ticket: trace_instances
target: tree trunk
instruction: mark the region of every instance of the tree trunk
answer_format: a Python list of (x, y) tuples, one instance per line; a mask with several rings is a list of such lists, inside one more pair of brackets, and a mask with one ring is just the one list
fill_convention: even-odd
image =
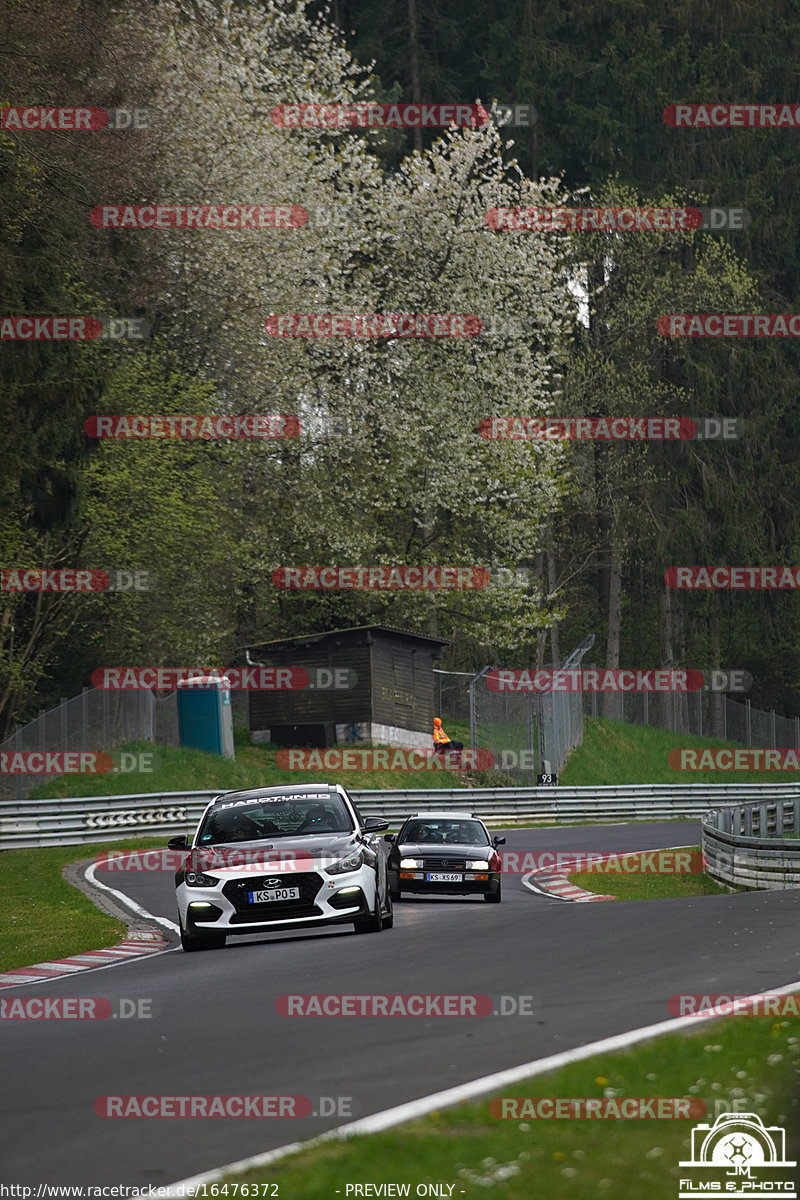
[[(412, 102), (417, 105), (422, 104), (419, 62), (419, 32), (416, 0), (408, 0), (409, 35), (410, 45), (410, 63)], [(413, 128), (414, 150), (421, 153), (423, 149), (422, 130), (419, 125)]]
[[(674, 631), (673, 592), (665, 585), (658, 597), (659, 668), (672, 669), (675, 662), (674, 643), (675, 629)], [(673, 728), (673, 698), (671, 693), (659, 693), (656, 698), (658, 716), (657, 723), (661, 728), (668, 729)]]
[[(557, 567), (552, 535), (548, 534), (546, 554), (548, 592), (551, 596), (555, 593), (557, 585)], [(552, 659), (553, 668), (559, 668), (561, 664), (560, 637), (558, 623), (554, 623), (550, 629)]]
[[(725, 713), (726, 697), (724, 693), (711, 691), (709, 695), (709, 735), (715, 738), (725, 738)], [(710, 620), (710, 639), (711, 661), (713, 669), (721, 669), (721, 650), (720, 623), (718, 610), (713, 610)]]
[[(619, 668), (621, 631), (622, 557), (616, 530), (612, 528), (610, 542), (611, 554), (608, 572), (608, 593), (606, 667), (610, 669)], [(623, 720), (623, 697), (620, 693), (609, 692), (603, 694), (603, 717), (619, 720)]]

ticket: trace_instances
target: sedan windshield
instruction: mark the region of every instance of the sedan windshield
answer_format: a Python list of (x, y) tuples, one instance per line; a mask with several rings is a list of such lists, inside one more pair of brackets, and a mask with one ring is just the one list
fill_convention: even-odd
[(235, 842), (323, 834), (351, 832), (354, 828), (353, 820), (339, 794), (324, 793), (320, 795), (309, 794), (262, 797), (244, 801), (221, 802), (208, 811), (199, 832), (198, 842), (201, 846)]
[(486, 845), (490, 844), (488, 836), (483, 826), (478, 821), (450, 819), (416, 819), (407, 823), (398, 840), (402, 843), (435, 844), (453, 844)]

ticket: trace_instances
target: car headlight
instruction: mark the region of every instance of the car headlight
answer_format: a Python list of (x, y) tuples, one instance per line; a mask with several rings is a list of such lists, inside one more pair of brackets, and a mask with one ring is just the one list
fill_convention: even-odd
[(402, 858), (400, 862), (400, 867), (403, 869), (417, 869), (422, 868), (423, 864), (422, 859), (408, 858)]
[(185, 881), (188, 886), (199, 887), (214, 887), (219, 883), (219, 878), (199, 872), (189, 871), (185, 873)]
[(330, 874), (346, 873), (358, 870), (363, 864), (363, 855), (361, 849), (354, 849), (344, 857), (333, 861), (325, 867), (326, 871)]
[(484, 860), (471, 860), (466, 863), (466, 868), (470, 870), (476, 870), (489, 871), (489, 863)]

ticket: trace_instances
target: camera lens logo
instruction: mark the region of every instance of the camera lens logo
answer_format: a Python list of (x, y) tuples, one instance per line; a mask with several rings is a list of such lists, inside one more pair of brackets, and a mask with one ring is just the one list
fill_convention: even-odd
[(765, 1127), (760, 1117), (752, 1113), (722, 1113), (713, 1126), (703, 1123), (692, 1129), (691, 1160), (679, 1162), (680, 1168), (692, 1168), (691, 1178), (681, 1178), (679, 1196), (683, 1200), (717, 1191), (731, 1197), (752, 1197), (754, 1190), (776, 1192), (790, 1200), (797, 1200), (797, 1193), (789, 1172), (797, 1163), (786, 1159), (784, 1129), (777, 1126)]

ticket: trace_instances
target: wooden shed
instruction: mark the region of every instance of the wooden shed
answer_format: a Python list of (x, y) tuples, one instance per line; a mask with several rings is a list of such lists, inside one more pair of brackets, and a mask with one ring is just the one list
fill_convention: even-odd
[(447, 641), (375, 624), (326, 633), (292, 637), (247, 647), (249, 661), (272, 667), (303, 668), (309, 675), (308, 686), (291, 690), (249, 691), (249, 727), (254, 741), (267, 741), (284, 746), (331, 746), (343, 743), (378, 743), (413, 748), (431, 747), (434, 711), (434, 664)]

